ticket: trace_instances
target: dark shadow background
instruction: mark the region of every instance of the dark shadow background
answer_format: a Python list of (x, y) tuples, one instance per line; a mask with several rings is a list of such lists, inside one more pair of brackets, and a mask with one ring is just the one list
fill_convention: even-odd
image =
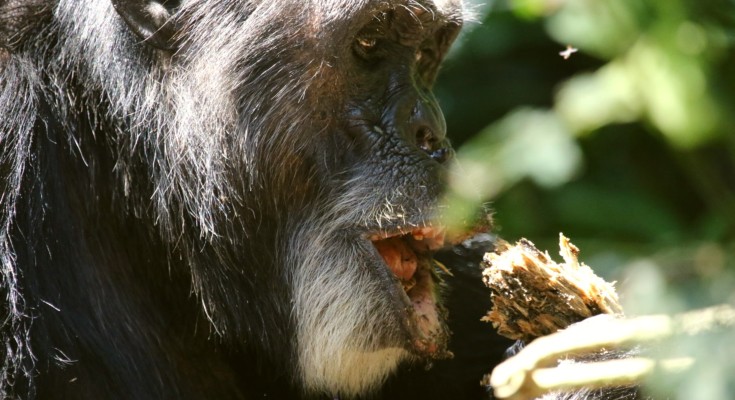
[[(470, 23), (445, 64), (435, 90), (443, 109), (462, 167), (455, 172), (451, 200), (475, 204), (492, 201), (498, 235), (511, 242), (525, 236), (555, 257), (559, 232), (563, 232), (582, 250), (581, 259), (617, 286), (628, 314), (681, 311), (735, 300), (735, 53), (735, 0), (508, 0), (475, 3), (476, 21)], [(450, 298), (455, 334), (454, 347), (458, 360), (436, 365), (432, 374), (454, 374), (455, 387), (437, 378), (437, 384), (411, 388), (389, 398), (474, 398), (483, 394), (472, 383), (493, 366), (484, 364), (499, 358), (506, 343), (493, 336), (489, 325), (477, 321), (490, 306), (471, 257), (447, 260), (446, 265), (461, 265), (460, 277), (451, 284), (458, 288)], [(676, 382), (654, 381), (650, 390), (677, 398), (735, 399), (734, 334), (729, 332), (676, 345), (707, 361)], [(567, 60), (559, 55), (569, 44), (575, 50)]]

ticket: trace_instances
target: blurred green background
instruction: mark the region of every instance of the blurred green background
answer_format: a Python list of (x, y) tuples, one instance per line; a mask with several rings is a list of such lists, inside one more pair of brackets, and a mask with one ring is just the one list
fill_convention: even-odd
[[(475, 15), (448, 59), (435, 88), (460, 159), (459, 167), (452, 172), (450, 202), (473, 206), (490, 200), (495, 213), (498, 234), (510, 242), (524, 236), (556, 256), (559, 231), (565, 233), (582, 250), (581, 259), (609, 280), (615, 280), (628, 314), (674, 312), (725, 302), (735, 305), (735, 0), (500, 0), (468, 3)], [(684, 378), (651, 388), (681, 399), (735, 399), (735, 335), (728, 330), (673, 346), (701, 356), (697, 368)], [(559, 54), (569, 46), (576, 50), (566, 59)]]

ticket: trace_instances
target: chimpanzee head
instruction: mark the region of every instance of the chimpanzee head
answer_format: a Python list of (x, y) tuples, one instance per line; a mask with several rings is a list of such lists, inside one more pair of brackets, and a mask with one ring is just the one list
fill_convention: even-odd
[(449, 242), (439, 221), (443, 178), (453, 152), (446, 137), (446, 124), (431, 90), (441, 62), (462, 25), (460, 0), (324, 0), (230, 1), (206, 0), (167, 1), (135, 0), (60, 0), (53, 12), (63, 34), (52, 50), (49, 80), (75, 96), (57, 96), (73, 100), (62, 120), (88, 115), (94, 131), (108, 143), (106, 157), (113, 157), (116, 182), (110, 182), (120, 213), (148, 226), (170, 254), (167, 267), (185, 270), (214, 333), (226, 343), (255, 351), (265, 362), (293, 371), (293, 379), (308, 391), (352, 396), (378, 387), (400, 363), (448, 357), (448, 333), (440, 300), (441, 272), (431, 253)]

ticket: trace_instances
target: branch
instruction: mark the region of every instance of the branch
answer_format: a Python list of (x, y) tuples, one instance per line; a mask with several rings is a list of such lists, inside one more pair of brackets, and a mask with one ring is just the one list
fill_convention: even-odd
[(676, 335), (691, 335), (726, 327), (735, 327), (735, 309), (727, 304), (681, 314), (672, 317), (664, 315), (645, 316), (628, 319), (604, 315), (588, 319), (567, 329), (535, 340), (517, 354), (496, 367), (488, 381), (493, 388), (496, 397), (500, 399), (530, 399), (555, 390), (571, 391), (576, 389), (637, 384), (657, 370), (673, 373), (685, 370), (693, 364), (694, 360), (690, 358), (655, 360), (641, 357), (588, 363), (564, 364), (554, 368), (545, 367), (556, 364), (560, 359), (605, 349), (618, 348), (666, 339)]

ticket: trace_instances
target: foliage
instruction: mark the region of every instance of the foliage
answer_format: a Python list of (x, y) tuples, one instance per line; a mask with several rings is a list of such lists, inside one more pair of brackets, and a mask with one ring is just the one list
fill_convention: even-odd
[[(619, 281), (620, 291), (630, 313), (670, 312), (735, 300), (735, 102), (735, 0), (500, 0), (477, 6), (478, 22), (471, 25), (447, 63), (437, 88), (461, 162), (451, 175), (453, 191), (448, 195), (451, 201), (472, 205), (492, 200), (500, 235), (511, 241), (525, 236), (545, 248), (552, 248), (561, 230), (582, 248), (582, 259), (605, 276)], [(707, 360), (688, 378), (653, 386), (652, 390), (679, 390), (680, 398), (735, 399), (735, 354), (717, 349), (732, 348), (733, 334), (722, 334), (681, 344)], [(577, 50), (566, 60), (558, 54), (569, 46)]]

